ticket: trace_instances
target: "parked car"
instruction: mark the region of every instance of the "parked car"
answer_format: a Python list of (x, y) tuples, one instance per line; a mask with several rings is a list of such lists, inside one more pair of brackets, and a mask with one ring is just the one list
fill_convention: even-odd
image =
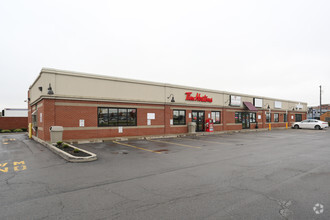
[(326, 122), (314, 119), (308, 119), (300, 122), (296, 122), (292, 124), (292, 128), (298, 129), (301, 128), (318, 129), (320, 130), (329, 127), (328, 122)]

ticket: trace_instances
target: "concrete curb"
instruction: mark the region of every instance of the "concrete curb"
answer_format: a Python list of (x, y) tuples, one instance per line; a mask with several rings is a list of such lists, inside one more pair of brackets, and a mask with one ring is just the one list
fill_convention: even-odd
[(34, 140), (43, 145), (56, 154), (57, 154), (63, 158), (64, 159), (70, 162), (88, 162), (97, 160), (97, 155), (95, 154), (80, 148), (76, 147), (72, 145), (68, 144), (70, 147), (79, 149), (81, 151), (91, 155), (91, 156), (86, 157), (82, 157), (74, 156), (59, 149), (51, 144), (40, 139), (34, 136), (32, 136), (33, 140)]

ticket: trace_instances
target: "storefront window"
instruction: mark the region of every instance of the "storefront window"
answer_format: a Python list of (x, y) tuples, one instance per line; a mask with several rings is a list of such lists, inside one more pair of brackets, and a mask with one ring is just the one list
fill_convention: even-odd
[(278, 113), (274, 113), (274, 122), (279, 122), (279, 114)]
[(184, 110), (173, 110), (173, 125), (185, 125), (186, 123), (186, 111)]
[(240, 112), (235, 112), (235, 123), (242, 123), (242, 113)]
[(109, 110), (109, 126), (117, 126), (117, 117), (118, 119), (117, 109), (111, 108)]
[(110, 108), (98, 108), (98, 125), (101, 126), (136, 126), (137, 124), (137, 120), (136, 109)]
[(302, 121), (302, 115), (300, 114), (295, 114), (295, 122), (299, 122)]
[(249, 113), (250, 115), (250, 123), (255, 123), (256, 121), (256, 113)]
[(284, 122), (287, 122), (287, 114), (284, 114), (283, 119)]
[(268, 112), (266, 112), (266, 122), (269, 122), (267, 123), (271, 122), (271, 114)]
[(212, 119), (214, 124), (220, 124), (220, 119), (221, 115), (220, 117), (220, 111), (212, 111), (211, 114), (211, 119)]
[(128, 109), (128, 125), (132, 126), (136, 125), (136, 120), (137, 116), (136, 113), (136, 109)]
[(109, 120), (108, 113), (108, 108), (99, 108), (99, 112), (98, 117), (99, 126), (104, 126), (108, 125)]
[(127, 120), (128, 120), (127, 113), (127, 109), (118, 109), (118, 126), (128, 125)]

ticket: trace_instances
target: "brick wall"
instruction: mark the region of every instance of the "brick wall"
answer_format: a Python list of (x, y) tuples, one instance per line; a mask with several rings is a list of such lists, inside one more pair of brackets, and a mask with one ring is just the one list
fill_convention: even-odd
[(323, 121), (328, 121), (329, 123), (330, 119), (330, 112), (327, 112), (325, 113), (320, 116), (320, 120)]
[[(29, 115), (38, 107), (38, 132), (37, 136), (42, 139), (48, 141), (50, 140), (50, 134), (49, 130), (50, 126), (64, 126), (63, 140), (71, 141), (89, 139), (104, 139), (113, 137), (157, 135), (187, 133), (188, 131), (188, 123), (192, 121), (191, 114), (195, 110), (205, 111), (205, 121), (212, 111), (221, 111), (221, 124), (214, 125), (214, 131), (235, 130), (242, 130), (242, 123), (235, 123), (235, 111), (246, 112), (247, 110), (236, 108), (223, 108), (187, 106), (179, 106), (148, 104), (121, 103), (89, 101), (57, 100), (44, 99), (37, 104), (29, 108)], [(98, 127), (98, 107), (133, 108), (137, 108), (137, 126), (123, 126), (123, 132), (119, 133), (118, 127)], [(186, 125), (171, 125), (170, 122), (173, 117), (173, 109), (179, 109), (186, 110)], [(287, 125), (283, 121), (283, 116), (286, 111), (277, 111), (271, 114), (272, 120), (272, 127), (284, 127)], [(258, 123), (258, 128), (268, 128), (269, 124), (266, 121), (265, 110), (259, 110), (256, 115), (256, 119)], [(151, 120), (151, 125), (147, 124), (147, 113), (155, 113), (155, 119)], [(295, 116), (295, 112), (290, 112), (288, 115), (289, 124), (295, 121), (295, 118), (291, 119), (291, 115)], [(274, 122), (274, 113), (279, 113), (279, 122)], [(83, 128), (79, 126), (79, 120), (83, 119), (85, 124)], [(249, 128), (254, 129), (257, 123), (251, 123)], [(43, 120), (40, 122), (40, 113), (42, 113)], [(299, 112), (305, 119), (306, 114)], [(260, 119), (257, 118), (260, 114)]]
[(27, 128), (28, 126), (28, 117), (0, 117), (0, 129), (14, 129)]

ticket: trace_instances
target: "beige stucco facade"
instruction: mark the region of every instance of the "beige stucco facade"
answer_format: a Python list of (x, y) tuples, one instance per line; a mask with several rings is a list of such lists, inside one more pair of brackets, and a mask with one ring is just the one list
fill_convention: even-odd
[[(30, 87), (30, 104), (33, 104), (44, 98), (79, 100), (109, 101), (114, 102), (128, 102), (135, 103), (158, 104), (185, 105), (193, 106), (222, 107), (230, 107), (230, 95), (241, 97), (241, 107), (244, 107), (243, 102), (249, 102), (253, 103), (253, 98), (258, 98), (263, 100), (263, 107), (260, 109), (267, 109), (268, 104), (272, 110), (276, 110), (274, 102), (281, 102), (281, 107), (277, 110), (290, 110), (294, 109), (303, 112), (307, 112), (307, 103), (270, 98), (266, 97), (220, 91), (191, 87), (134, 80), (97, 75), (59, 70), (55, 69), (43, 68), (35, 81)], [(191, 92), (194, 97), (198, 92), (202, 96), (206, 95), (210, 98), (212, 98), (212, 102), (187, 101), (185, 92)], [(49, 84), (50, 84), (55, 95), (47, 95)], [(171, 93), (175, 99), (175, 103), (171, 103)], [(42, 92), (38, 89), (42, 86)], [(302, 108), (296, 109), (300, 106)]]

